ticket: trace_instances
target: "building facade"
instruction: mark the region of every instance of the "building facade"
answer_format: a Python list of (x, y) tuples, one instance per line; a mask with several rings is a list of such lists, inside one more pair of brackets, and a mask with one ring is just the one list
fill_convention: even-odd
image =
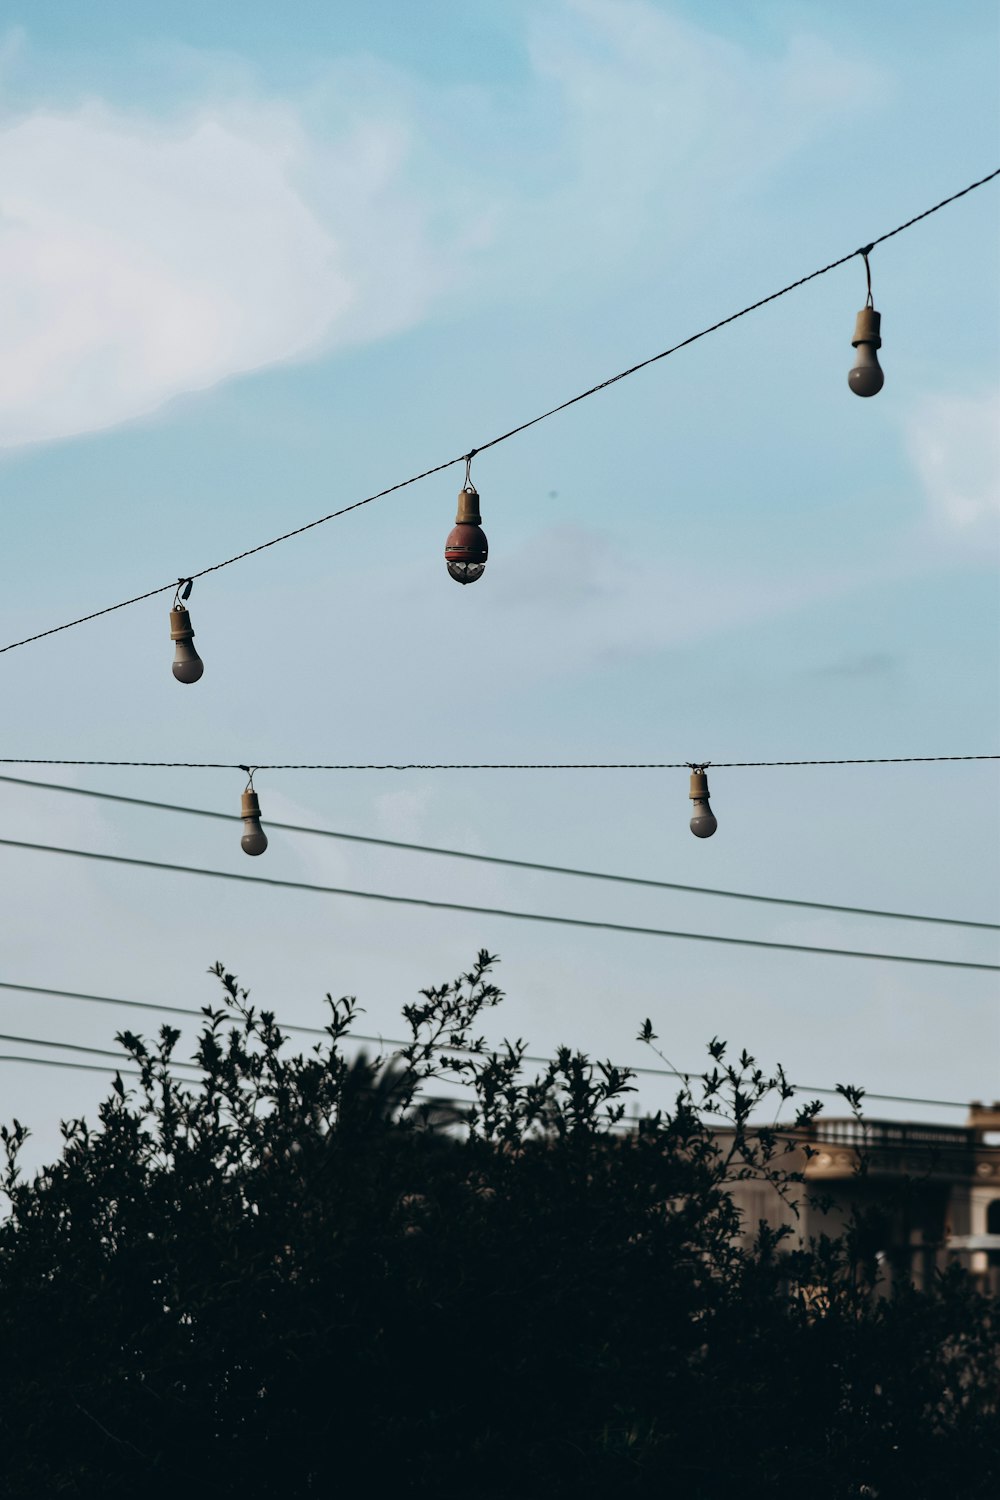
[(793, 1147), (777, 1164), (803, 1174), (804, 1182), (790, 1193), (796, 1209), (767, 1182), (756, 1179), (733, 1183), (732, 1194), (743, 1215), (745, 1236), (752, 1237), (760, 1220), (790, 1227), (789, 1245), (824, 1235), (838, 1236), (857, 1215), (865, 1222), (863, 1250), (885, 1268), (886, 1277), (904, 1275), (921, 1287), (952, 1260), (958, 1260), (974, 1274), (982, 1289), (1000, 1295), (1000, 1101), (989, 1107), (973, 1102), (966, 1125), (957, 1127), (905, 1122), (820, 1117), (803, 1129), (775, 1132)]

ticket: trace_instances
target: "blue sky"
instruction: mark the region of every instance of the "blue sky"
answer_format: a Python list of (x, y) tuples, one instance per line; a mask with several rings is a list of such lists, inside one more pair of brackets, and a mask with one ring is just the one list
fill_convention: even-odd
[[(0, 633), (5, 642), (190, 572), (461, 452), (891, 228), (996, 166), (998, 21), (994, 5), (688, 7), (651, 0), (552, 0), (411, 5), (52, 3), (13, 4), (0, 37), (0, 554), (5, 558)], [(171, 679), (166, 596), (2, 657), (5, 755), (215, 761), (743, 760), (994, 752), (1000, 726), (997, 649), (998, 187), (993, 183), (877, 250), (871, 260), (887, 384), (875, 401), (858, 401), (845, 382), (865, 278), (858, 260), (476, 460), (491, 557), (483, 582), (463, 591), (447, 580), (441, 554), (462, 472), (438, 476), (197, 584), (190, 604), (206, 676), (189, 690)], [(191, 1005), (215, 998), (204, 971), (218, 956), (286, 1020), (317, 1021), (325, 991), (358, 993), (371, 1029), (394, 1034), (400, 1004), (463, 967), (481, 945), (499, 953), (509, 999), (491, 1029), (642, 1063), (633, 1034), (649, 1014), (675, 1062), (696, 1067), (710, 1036), (725, 1035), (810, 1082), (960, 1099), (998, 1094), (995, 976), (599, 935), (127, 873), (0, 848), (6, 923), (0, 979)], [(771, 894), (992, 920), (1000, 866), (995, 768), (946, 766), (715, 772), (716, 838), (690, 838), (685, 773), (271, 774), (258, 778), (264, 815), (382, 836)], [(268, 875), (650, 925), (995, 961), (988, 937), (601, 887), (275, 835), (266, 858)], [(5, 836), (250, 872), (234, 830), (0, 785)], [(99, 1078), (0, 1064), (0, 1112), (35, 1124), (42, 1150), (60, 1113), (93, 1112)], [(53, 780), (237, 811), (239, 773), (131, 771), (54, 774)], [(3, 1030), (104, 1046), (118, 1023), (111, 1011), (0, 993)]]

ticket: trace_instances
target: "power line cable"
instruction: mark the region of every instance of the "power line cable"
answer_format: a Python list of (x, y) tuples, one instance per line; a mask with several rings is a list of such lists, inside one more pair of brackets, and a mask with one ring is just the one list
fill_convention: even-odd
[[(824, 1135), (822, 1127), (836, 1124), (835, 1120), (819, 1117), (817, 1132), (797, 1131), (786, 1127), (751, 1124), (748, 1132), (753, 1135), (765, 1132), (791, 1145), (807, 1144), (815, 1150), (834, 1149), (843, 1152), (859, 1152), (882, 1157), (895, 1154), (899, 1156), (930, 1155), (954, 1151), (995, 1155), (998, 1147), (970, 1139), (970, 1131), (961, 1127), (938, 1127), (943, 1130), (961, 1132), (941, 1139), (926, 1139), (918, 1136), (904, 1139), (881, 1138), (878, 1132), (879, 1124), (896, 1122), (862, 1121), (860, 1139), (843, 1140), (836, 1136)], [(142, 1078), (141, 1072), (130, 1068), (71, 1062), (67, 1060), (35, 1057), (19, 1054), (0, 1054), (0, 1063), (8, 1062), (92, 1072), (106, 1075), (112, 1072), (124, 1077)], [(452, 1108), (457, 1111), (468, 1108), (474, 1101), (470, 1097), (462, 1098), (433, 1096), (413, 1102), (416, 1109)], [(654, 1116), (625, 1114), (617, 1124), (646, 1124)], [(727, 1134), (727, 1126), (715, 1127), (716, 1134)], [(195, 1079), (179, 1079), (180, 1084), (195, 1085)], [(721, 1118), (716, 1111), (706, 1110), (705, 1113)]]
[(139, 1078), (143, 1075), (137, 1070), (117, 1067), (110, 1065), (102, 1066), (97, 1064), (77, 1063), (62, 1059), (42, 1058), (16, 1054), (0, 1054), (0, 1063), (18, 1063), (98, 1073), (106, 1076), (111, 1071), (125, 1076)]
[[(73, 1043), (19, 1035), (0, 1033), (0, 1042), (14, 1043), (32, 1046), (39, 1046), (97, 1056), (109, 1056), (116, 1057), (121, 1055), (117, 1049), (107, 1048), (99, 1048)], [(198, 1068), (199, 1064), (171, 1058), (171, 1066), (179, 1066), (189, 1068)]]
[[(62, 999), (103, 1004), (205, 1020), (205, 1011), (171, 1005), (53, 989), (46, 987), (0, 981), (0, 989)], [(913, 1096), (901, 1096), (865, 1090), (864, 1098), (879, 1101), (968, 1110), (968, 1101), (945, 1100)], [(621, 1064), (631, 1072), (642, 1076), (705, 1080), (707, 1075), (695, 1069), (685, 1070), (629, 1064)], [(411, 1045), (407, 1040), (381, 1035), (364, 1034), (351, 1031), (343, 1034), (345, 1039), (399, 1048)], [(278, 1019), (276, 1023), (281, 1031), (328, 1037), (330, 1032), (325, 1028), (288, 1023)], [(790, 1087), (804, 1093), (841, 1097), (839, 1089), (793, 1082)], [(524, 1054), (524, 1062), (546, 1065), (552, 1060), (538, 1055)], [(440, 1045), (435, 1050), (448, 1053), (466, 1053), (472, 1049)]]
[[(127, 1008), (205, 1020), (205, 1010), (178, 1006), (160, 1002), (150, 1002), (61, 990), (47, 987), (0, 981), (0, 989), (86, 1002), (98, 1003)], [(326, 1028), (281, 1023), (280, 1030), (319, 1036), (330, 1036)], [(392, 1041), (388, 1038), (369, 1037), (351, 1033), (354, 1039), (373, 1042)]]
[(615, 923), (373, 892), (215, 870), (189, 865), (180, 866), (170, 863), (0, 838), (0, 846), (187, 875), (394, 904), (635, 935), (686, 940), (772, 950), (1000, 973), (1000, 965), (977, 962), (779, 942)]
[[(490, 449), (694, 343), (862, 255), (866, 259), (871, 250), (1000, 176), (998, 168), (876, 238), (861, 248), (851, 251), (656, 354), (640, 361), (468, 451), (433, 466), (370, 495), (189, 575), (183, 581), (192, 581), (209, 575), (454, 466)], [(127, 599), (1, 647), (1, 654), (175, 589), (178, 581), (173, 580)]]
[[(0, 1037), (3, 1040), (104, 1056), (119, 1056), (110, 1049), (97, 1049), (31, 1038), (23, 1038), (15, 1035)], [(33, 1062), (42, 1065), (71, 1066), (60, 1059), (36, 1058), (21, 1054), (0, 1056), (0, 1061), (14, 1061)], [(453, 1106), (468, 1105), (471, 1101), (471, 1096), (461, 1098), (436, 1098), (427, 1102)], [(879, 1095), (865, 1091), (864, 1099), (877, 1099), (885, 1101), (896, 1101), (899, 1096)], [(109, 1065), (90, 1065), (92, 1070), (105, 1073), (109, 1071), (126, 1071)], [(177, 1059), (170, 1059), (169, 1066), (197, 1068), (197, 1064), (183, 1062)], [(820, 1092), (842, 1098), (839, 1090), (823, 1089), (812, 1089), (813, 1094)], [(694, 1073), (686, 1075), (675, 1074), (687, 1080), (692, 1078), (704, 1081), (708, 1075)], [(942, 1101), (903, 1099), (897, 1101), (940, 1105)], [(651, 1070), (628, 1068), (627, 1072), (634, 1073), (668, 1071), (674, 1076), (674, 1070)], [(551, 1059), (535, 1058), (525, 1055), (524, 1061), (546, 1063)], [(441, 1051), (456, 1051), (468, 1049), (442, 1048)], [(130, 1076), (141, 1077), (141, 1072), (133, 1071)], [(185, 1078), (184, 1082), (193, 1083), (198, 1080)], [(627, 1116), (627, 1119), (638, 1120), (640, 1116)], [(802, 1085), (788, 1085), (793, 1088), (804, 1089)], [(967, 1104), (954, 1107), (968, 1108)]]
[[(907, 913), (727, 890), (475, 853), (276, 821), (268, 818), (268, 828), (493, 865), (603, 881), (647, 888), (677, 891), (774, 905), (994, 931), (1000, 930), (1000, 924), (920, 914)], [(99, 791), (0, 775), (0, 782), (25, 787), (31, 787), (129, 805), (236, 823), (241, 820), (234, 814)]]

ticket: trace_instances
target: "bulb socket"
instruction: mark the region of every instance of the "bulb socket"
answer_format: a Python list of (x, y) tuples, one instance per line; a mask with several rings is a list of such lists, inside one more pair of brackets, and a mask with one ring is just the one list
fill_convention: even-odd
[(251, 818), (260, 819), (260, 810), (258, 794), (252, 790), (247, 790), (242, 793), (242, 806), (241, 815), (243, 819)]
[(881, 347), (880, 326), (881, 314), (872, 307), (867, 306), (858, 311), (852, 346), (856, 347), (860, 344), (870, 344), (876, 349)]
[(173, 608), (170, 612), (171, 641), (186, 641), (194, 638), (194, 631), (191, 624), (189, 611), (185, 608)]
[(708, 798), (709, 794), (707, 775), (704, 770), (696, 770), (691, 773), (689, 796), (691, 800), (703, 800)]
[(463, 488), (458, 494), (458, 505), (456, 520), (456, 525), (481, 525), (481, 518), (478, 492), (473, 488)]

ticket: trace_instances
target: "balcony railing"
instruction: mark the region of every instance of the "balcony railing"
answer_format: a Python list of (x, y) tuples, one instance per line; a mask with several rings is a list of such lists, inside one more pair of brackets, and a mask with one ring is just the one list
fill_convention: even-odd
[[(810, 1176), (842, 1176), (854, 1170), (860, 1158), (866, 1158), (868, 1173), (939, 1178), (967, 1177), (976, 1174), (978, 1164), (984, 1159), (984, 1150), (976, 1141), (975, 1132), (967, 1128), (873, 1120), (863, 1121), (848, 1119), (816, 1120), (804, 1138), (816, 1154), (808, 1161), (807, 1170)], [(996, 1159), (1000, 1163), (1000, 1150), (996, 1150)]]

